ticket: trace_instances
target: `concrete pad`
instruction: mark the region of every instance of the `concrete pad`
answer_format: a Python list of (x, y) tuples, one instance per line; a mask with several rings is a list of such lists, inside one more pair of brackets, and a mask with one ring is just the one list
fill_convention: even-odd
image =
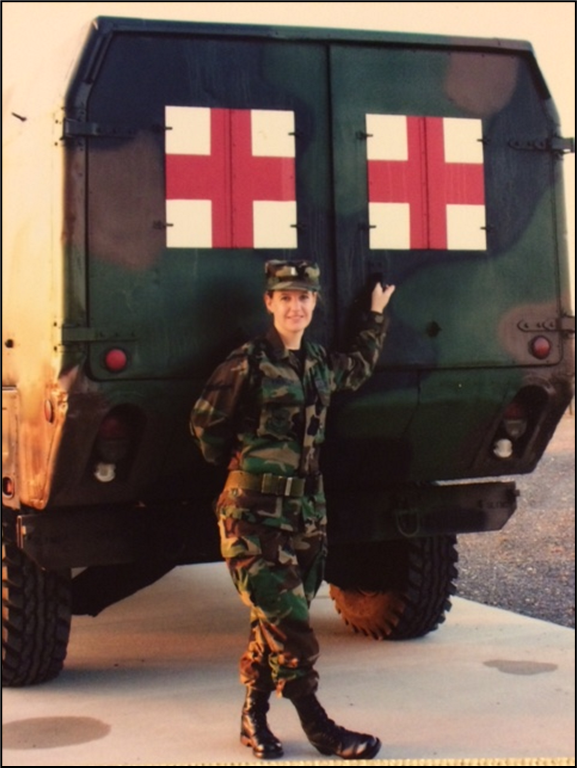
[[(3, 690), (3, 766), (46, 765), (262, 764), (237, 739), (243, 689), (238, 682), (238, 661), (248, 633), (248, 612), (237, 597), (223, 563), (179, 567), (151, 587), (110, 608), (96, 618), (75, 618), (65, 670), (58, 679), (38, 687)], [(375, 764), (401, 760), (412, 762), (460, 759), (479, 766), (482, 759), (567, 758), (574, 755), (575, 664), (573, 630), (456, 598), (445, 625), (423, 639), (403, 642), (378, 642), (353, 634), (337, 616), (325, 584), (312, 606), (312, 616), (321, 644), (319, 698), (332, 718), (344, 726), (377, 734), (384, 744)], [(297, 762), (331, 764), (341, 761), (321, 757), (306, 741), (291, 703), (275, 698), (268, 721), (285, 746), (285, 756), (276, 765)]]

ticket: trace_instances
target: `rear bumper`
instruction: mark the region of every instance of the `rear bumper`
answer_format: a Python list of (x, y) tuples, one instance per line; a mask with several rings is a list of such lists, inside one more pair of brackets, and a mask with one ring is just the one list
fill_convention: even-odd
[(383, 491), (349, 494), (339, 492), (333, 497), (327, 492), (331, 541), (374, 541), (498, 530), (502, 528), (516, 510), (518, 493), (514, 482), (489, 482), (438, 484), (419, 487), (400, 487)]
[[(207, 504), (148, 507), (87, 507), (80, 509), (12, 512), (17, 545), (38, 565), (49, 570), (159, 560), (176, 563), (212, 561), (219, 558), (218, 537), (214, 516)], [(517, 492), (514, 482), (481, 482), (398, 487), (376, 492), (327, 494), (329, 513), (329, 533), (331, 542), (374, 541), (496, 530), (502, 528), (516, 509)], [(208, 514), (199, 514), (204, 507)]]
[(50, 509), (40, 512), (29, 510), (16, 513), (11, 524), (15, 531), (16, 544), (32, 560), (41, 567), (49, 570), (158, 561), (180, 564), (195, 562), (209, 562), (219, 559), (218, 533), (213, 514), (208, 502), (204, 506), (207, 514), (200, 514), (200, 509), (188, 504), (147, 507), (87, 507), (79, 509)]

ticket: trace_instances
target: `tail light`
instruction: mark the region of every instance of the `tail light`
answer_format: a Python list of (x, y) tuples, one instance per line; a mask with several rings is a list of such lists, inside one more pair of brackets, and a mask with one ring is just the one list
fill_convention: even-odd
[(114, 408), (104, 417), (99, 427), (93, 447), (91, 464), (93, 476), (100, 482), (108, 484), (119, 477), (126, 476), (137, 450), (142, 432), (144, 421), (144, 416), (138, 408), (130, 405), (122, 405)]
[(130, 446), (130, 426), (128, 422), (120, 416), (113, 412), (104, 418), (100, 426), (96, 441), (96, 450), (99, 456), (104, 462), (113, 463), (120, 461), (126, 456)]
[(516, 401), (512, 401), (507, 408), (503, 416), (503, 425), (508, 437), (513, 440), (517, 440), (525, 434), (528, 426), (528, 416), (526, 408), (522, 403)]
[(534, 386), (528, 386), (519, 391), (515, 397), (507, 406), (503, 412), (492, 442), (492, 454), (499, 459), (508, 459), (515, 456), (520, 457), (523, 453), (546, 405), (547, 395), (541, 388)]

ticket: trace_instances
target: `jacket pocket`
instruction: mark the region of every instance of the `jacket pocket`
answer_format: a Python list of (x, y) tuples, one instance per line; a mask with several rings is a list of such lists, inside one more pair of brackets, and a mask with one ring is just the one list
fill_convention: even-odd
[(271, 437), (277, 440), (295, 439), (296, 435), (297, 422), (303, 406), (303, 396), (302, 389), (283, 378), (265, 378), (262, 382), (262, 400), (257, 435), (261, 437)]

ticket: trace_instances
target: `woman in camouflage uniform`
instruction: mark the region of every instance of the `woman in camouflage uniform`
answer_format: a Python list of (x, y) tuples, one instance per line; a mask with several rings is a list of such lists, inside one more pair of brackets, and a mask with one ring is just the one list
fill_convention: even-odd
[(371, 296), (371, 311), (348, 353), (328, 353), (322, 346), (303, 340), (303, 334), (312, 319), (320, 286), (318, 266), (309, 262), (266, 262), (266, 306), (274, 321), (269, 333), (236, 349), (213, 373), (192, 412), (191, 429), (207, 461), (217, 464), (228, 463), (229, 475), (217, 506), (222, 551), (238, 593), (251, 610), (251, 627), (248, 647), (241, 659), (241, 679), (248, 689), (241, 722), (241, 739), (259, 759), (282, 756), (282, 747), (265, 722), (270, 693), (274, 690), (293, 701), (308, 739), (322, 754), (335, 754), (342, 758), (371, 759), (378, 751), (381, 743), (375, 737), (346, 730), (329, 719), (315, 696), (319, 678), (314, 668), (320, 650), (309, 620), (309, 606), (323, 579), (326, 550), (326, 506), (319, 466), (319, 448), (323, 441), (327, 409), (332, 392), (356, 389), (371, 375), (383, 345), (386, 325), (383, 312), (395, 287), (376, 285)]

